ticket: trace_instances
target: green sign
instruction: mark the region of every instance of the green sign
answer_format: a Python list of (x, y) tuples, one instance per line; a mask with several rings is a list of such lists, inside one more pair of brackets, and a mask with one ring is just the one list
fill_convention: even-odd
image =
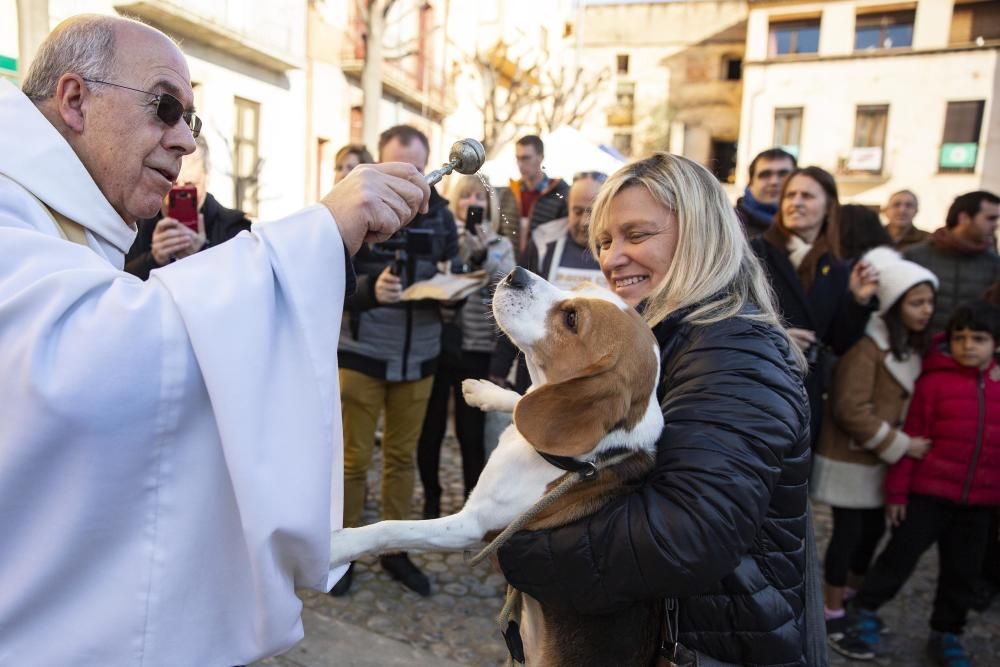
[(17, 72), (17, 62), (16, 58), (0, 55), (0, 70), (7, 70), (11, 72)]
[(939, 167), (947, 169), (971, 169), (975, 167), (978, 147), (976, 143), (946, 143), (941, 146), (939, 162)]

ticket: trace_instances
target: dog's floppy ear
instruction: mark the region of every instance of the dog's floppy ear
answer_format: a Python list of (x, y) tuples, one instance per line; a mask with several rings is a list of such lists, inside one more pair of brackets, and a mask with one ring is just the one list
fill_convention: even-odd
[(620, 385), (611, 369), (615, 364), (610, 357), (602, 360), (579, 377), (552, 384), (547, 384), (526, 394), (515, 405), (513, 420), (518, 431), (534, 448), (544, 453), (562, 456), (577, 456), (591, 451), (606, 434), (622, 424), (629, 408), (628, 389)]

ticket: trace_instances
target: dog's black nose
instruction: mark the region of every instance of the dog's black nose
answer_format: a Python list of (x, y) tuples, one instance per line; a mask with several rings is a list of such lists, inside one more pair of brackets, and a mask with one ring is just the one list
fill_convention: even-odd
[(530, 272), (527, 271), (519, 266), (516, 266), (508, 275), (504, 281), (506, 286), (513, 289), (523, 289), (529, 285), (532, 279)]

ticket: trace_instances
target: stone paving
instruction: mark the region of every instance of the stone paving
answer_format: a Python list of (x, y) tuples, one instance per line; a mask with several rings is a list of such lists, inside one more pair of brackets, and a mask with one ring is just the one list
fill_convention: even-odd
[[(340, 599), (310, 591), (300, 591), (308, 616), (306, 637), (292, 652), (260, 664), (276, 667), (325, 667), (329, 665), (397, 664), (395, 654), (413, 651), (412, 664), (454, 663), (474, 666), (504, 665), (507, 652), (494, 620), (502, 605), (503, 578), (487, 564), (470, 568), (462, 554), (411, 554), (412, 559), (432, 580), (432, 596), (423, 599), (389, 578), (374, 557), (357, 562), (352, 592)], [(936, 553), (929, 552), (901, 594), (880, 612), (892, 630), (885, 641), (893, 656), (879, 659), (876, 664), (909, 667), (928, 664), (922, 654), (936, 578)], [(972, 613), (965, 637), (966, 648), (972, 653), (973, 664), (982, 667), (1000, 665), (1000, 602), (996, 602), (985, 614)], [(442, 454), (442, 511), (446, 514), (458, 511), (463, 500), (459, 453), (455, 439), (447, 436)], [(357, 628), (360, 635), (384, 638), (386, 648), (371, 640), (371, 663), (348, 660), (347, 642), (320, 630), (324, 618), (338, 628)], [(364, 521), (377, 521), (379, 454), (369, 479), (369, 495)], [(830, 513), (824, 508), (816, 508), (816, 523), (821, 556), (830, 530)], [(419, 517), (422, 507), (422, 491), (418, 480), (413, 506), (413, 517)], [(830, 661), (832, 666), (862, 665), (833, 654)], [(385, 662), (379, 662), (379, 650), (385, 651)]]

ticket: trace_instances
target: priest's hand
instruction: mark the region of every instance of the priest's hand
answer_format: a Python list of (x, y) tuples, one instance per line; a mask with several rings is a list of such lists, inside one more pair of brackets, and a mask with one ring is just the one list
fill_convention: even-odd
[(363, 243), (383, 241), (393, 235), (399, 228), (412, 220), (416, 215), (427, 211), (430, 189), (422, 175), (414, 166), (405, 163), (361, 164), (353, 170), (320, 201), (331, 211), (346, 247), (352, 255), (357, 252)]

